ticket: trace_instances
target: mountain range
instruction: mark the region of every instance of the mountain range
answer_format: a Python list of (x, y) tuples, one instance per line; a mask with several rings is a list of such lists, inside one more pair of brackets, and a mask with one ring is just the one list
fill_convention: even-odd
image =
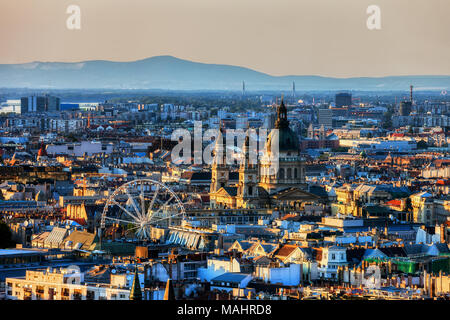
[(95, 60), (69, 63), (55, 62), (35, 62), (20, 64), (0, 64), (0, 88), (16, 88), (91, 89), (146, 89), (191, 90), (225, 90), (238, 91), (242, 90), (242, 82), (245, 81), (246, 90), (291, 90), (294, 81), (297, 91), (314, 90), (352, 90), (385, 91), (407, 90), (412, 83), (417, 90), (448, 90), (450, 86), (450, 76), (431, 76), (427, 75), (413, 76), (338, 78), (302, 75), (274, 76), (243, 67), (229, 65), (200, 63), (181, 59), (171, 56), (156, 56), (150, 58), (129, 62), (119, 62), (100, 60)]

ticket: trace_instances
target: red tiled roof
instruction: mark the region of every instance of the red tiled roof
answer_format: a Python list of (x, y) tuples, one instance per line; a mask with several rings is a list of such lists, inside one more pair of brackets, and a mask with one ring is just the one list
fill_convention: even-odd
[(391, 137), (405, 137), (405, 134), (403, 133), (393, 133), (392, 132)]
[(192, 177), (193, 173), (194, 172), (188, 171), (184, 172), (181, 175), (181, 179), (190, 179)]
[(435, 160), (434, 163), (436, 167), (442, 167), (444, 165), (450, 165), (450, 160), (448, 159), (437, 159), (439, 160)]
[(402, 203), (402, 201), (401, 200), (393, 199), (395, 200), (391, 200), (385, 203), (388, 204), (386, 205), (400, 207)]
[(284, 245), (284, 246), (280, 248), (276, 254), (276, 256), (286, 257), (290, 255), (298, 246), (292, 245)]
[(297, 216), (296, 214), (288, 214), (284, 215), (281, 219), (282, 220), (289, 220), (287, 219), (293, 218)]

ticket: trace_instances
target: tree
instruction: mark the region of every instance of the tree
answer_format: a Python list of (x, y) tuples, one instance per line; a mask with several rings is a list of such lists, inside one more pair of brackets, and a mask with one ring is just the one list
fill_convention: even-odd
[(332, 152), (348, 152), (349, 148), (350, 147), (344, 147), (340, 146), (336, 148), (332, 148)]
[(12, 233), (10, 229), (6, 223), (2, 222), (0, 222), (0, 248), (8, 248), (13, 247), (15, 243), (14, 242), (12, 239)]
[(406, 216), (406, 221), (412, 221), (411, 216), (413, 209), (411, 199), (412, 198), (408, 197), (406, 199), (405, 207), (407, 218)]
[(417, 144), (417, 149), (426, 149), (428, 148), (428, 144), (423, 140), (420, 140)]
[(76, 136), (73, 134), (71, 133), (69, 134), (65, 137), (67, 141), (72, 142), (80, 142), (80, 139)]
[(387, 113), (386, 111), (383, 115), (382, 126), (384, 129), (388, 129), (392, 128), (392, 124), (393, 108), (391, 107), (389, 107)]

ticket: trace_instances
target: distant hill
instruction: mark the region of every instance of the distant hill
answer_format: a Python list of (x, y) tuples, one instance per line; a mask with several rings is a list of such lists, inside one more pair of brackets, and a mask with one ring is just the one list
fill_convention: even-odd
[(82, 89), (159, 89), (182, 90), (230, 90), (239, 91), (242, 87), (242, 81), (245, 81), (247, 90), (290, 90), (294, 80), (298, 91), (309, 90), (372, 90), (377, 91), (408, 90), (410, 83), (417, 89), (439, 90), (450, 89), (450, 76), (396, 76), (376, 78), (335, 78), (316, 76), (273, 76), (242, 67), (226, 65), (199, 63), (180, 59), (170, 56), (157, 56), (141, 60), (130, 62), (118, 62), (98, 60), (71, 63), (49, 62), (36, 62), (21, 64), (0, 64), (0, 87), (7, 88), (46, 88), (63, 89), (67, 88)]

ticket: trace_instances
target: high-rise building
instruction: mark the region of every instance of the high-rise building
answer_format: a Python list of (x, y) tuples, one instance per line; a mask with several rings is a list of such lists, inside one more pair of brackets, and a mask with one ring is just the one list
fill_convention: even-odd
[(412, 102), (410, 101), (402, 101), (400, 104), (399, 110), (399, 114), (402, 116), (409, 116), (411, 112), (412, 108)]
[(35, 96), (31, 96), (29, 97), (22, 97), (21, 100), (21, 114), (27, 113), (40, 112), (44, 112), (45, 110), (45, 98), (43, 97)]
[(333, 113), (332, 109), (326, 108), (322, 108), (318, 110), (318, 124), (328, 128), (332, 128), (333, 122)]
[(37, 96), (21, 97), (21, 114), (27, 113), (40, 112), (52, 112), (60, 110), (60, 99), (57, 97), (47, 95), (43, 96)]
[(343, 107), (346, 106), (351, 106), (352, 104), (352, 94), (348, 93), (337, 93), (335, 96), (335, 104), (337, 108)]
[(47, 98), (46, 104), (47, 102), (47, 107), (45, 111), (51, 112), (60, 111), (60, 98), (53, 96), (45, 96), (46, 100)]

